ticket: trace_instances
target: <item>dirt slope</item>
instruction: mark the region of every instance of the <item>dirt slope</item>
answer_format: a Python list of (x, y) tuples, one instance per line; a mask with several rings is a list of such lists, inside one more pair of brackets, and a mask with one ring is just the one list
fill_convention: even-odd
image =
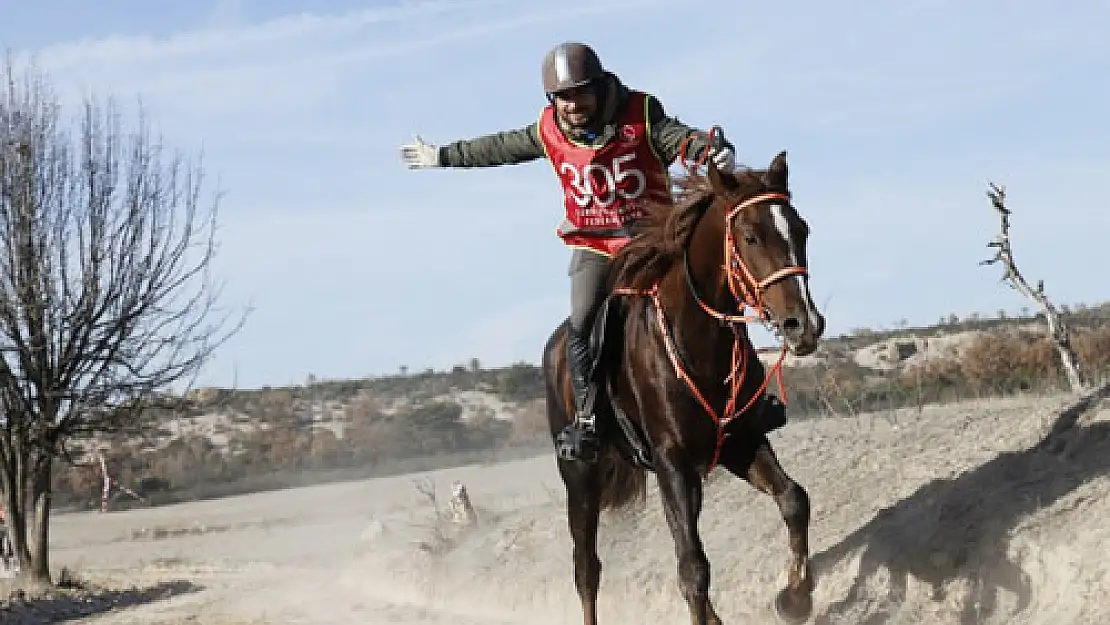
[[(102, 625), (192, 623), (560, 624), (581, 622), (572, 581), (561, 485), (551, 457), (395, 478), (307, 488), (107, 515), (92, 513), (57, 517), (54, 560), (105, 586), (162, 589), (133, 597), (132, 607), (91, 614), (78, 622)], [(809, 491), (814, 507), (811, 536), (818, 583), (815, 623), (1110, 623), (1110, 569), (1104, 560), (1110, 533), (1110, 407), (1097, 402), (1070, 412), (1068, 396), (998, 400), (791, 424), (772, 438), (783, 465)], [(703, 536), (713, 567), (713, 597), (725, 622), (770, 623), (769, 601), (784, 580), (788, 555), (784, 527), (771, 500), (721, 471), (710, 478), (702, 520)], [(653, 484), (645, 510), (603, 517), (601, 615), (604, 623), (688, 622), (676, 585), (673, 547)], [(464, 482), (483, 519), (478, 528), (462, 533), (445, 553), (431, 554), (417, 545), (434, 543), (432, 505), (413, 487), (416, 479), (432, 479), (444, 499), (454, 479)]]

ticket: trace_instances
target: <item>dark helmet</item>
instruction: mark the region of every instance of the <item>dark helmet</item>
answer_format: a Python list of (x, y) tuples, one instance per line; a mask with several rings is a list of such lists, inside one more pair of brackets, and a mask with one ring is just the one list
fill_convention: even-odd
[(549, 95), (560, 91), (587, 84), (606, 75), (596, 52), (589, 45), (573, 42), (564, 42), (552, 48), (543, 59), (542, 74), (544, 92)]

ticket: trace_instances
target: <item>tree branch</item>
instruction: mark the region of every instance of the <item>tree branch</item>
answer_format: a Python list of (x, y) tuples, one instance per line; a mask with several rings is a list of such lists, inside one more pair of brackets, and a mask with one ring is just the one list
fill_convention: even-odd
[(1005, 206), (1005, 189), (990, 182), (987, 195), (1000, 218), (1000, 233), (986, 245), (996, 250), (994, 257), (981, 261), (979, 265), (990, 265), (1001, 264), (1003, 268), (1003, 279), (1008, 285), (1036, 303), (1044, 314), (1049, 330), (1049, 334), (1057, 350), (1071, 389), (1076, 392), (1086, 392), (1088, 388), (1087, 381), (1071, 343), (1070, 331), (1065, 320), (1061, 315), (1045, 293), (1043, 280), (1038, 281), (1036, 288), (1030, 286), (1020, 271), (1014, 259), (1009, 232), (1011, 211)]
[[(0, 80), (0, 479), (8, 493), (12, 523), (21, 524), (33, 515), (36, 526), (33, 575), (49, 580), (46, 557), (51, 459), (64, 454), (67, 439), (94, 434), (133, 433), (145, 426), (145, 419), (179, 403), (168, 390), (191, 382), (216, 349), (241, 328), (247, 313), (237, 320), (218, 309), (220, 290), (209, 273), (217, 247), (215, 239), (219, 192), (207, 204), (202, 166), (164, 148), (141, 115), (135, 128), (125, 132), (120, 111), (110, 99), (106, 106), (88, 99), (71, 125), (60, 116), (60, 101), (34, 69), (17, 77), (9, 57)], [(26, 531), (14, 533), (24, 563)]]

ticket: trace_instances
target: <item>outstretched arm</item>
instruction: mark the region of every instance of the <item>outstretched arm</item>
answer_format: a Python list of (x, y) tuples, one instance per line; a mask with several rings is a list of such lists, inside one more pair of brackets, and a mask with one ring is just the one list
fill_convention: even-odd
[(471, 139), (460, 140), (441, 146), (425, 143), (418, 138), (416, 142), (402, 146), (402, 157), (411, 168), (432, 167), (453, 167), (457, 168), (488, 167), (528, 162), (545, 156), (545, 151), (539, 137), (537, 124), (533, 123), (520, 129), (498, 132)]
[(439, 150), (440, 165), (450, 167), (483, 167), (522, 163), (545, 157), (545, 152), (539, 136), (537, 123), (533, 122), (527, 126), (519, 129), (499, 132), (467, 140), (456, 141), (443, 146)]

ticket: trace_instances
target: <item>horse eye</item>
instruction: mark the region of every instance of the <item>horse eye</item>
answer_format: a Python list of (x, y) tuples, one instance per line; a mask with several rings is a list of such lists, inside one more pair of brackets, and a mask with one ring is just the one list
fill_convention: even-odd
[(746, 244), (754, 246), (759, 245), (760, 241), (759, 237), (753, 232), (749, 231), (744, 233), (743, 239)]

